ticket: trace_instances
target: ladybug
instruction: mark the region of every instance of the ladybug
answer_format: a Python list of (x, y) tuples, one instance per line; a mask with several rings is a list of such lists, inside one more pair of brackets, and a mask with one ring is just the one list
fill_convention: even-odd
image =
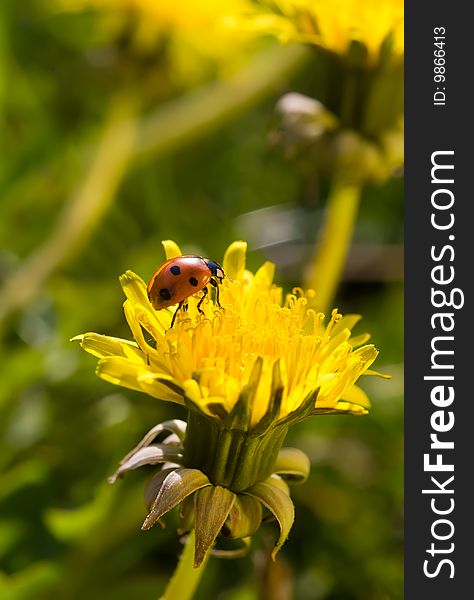
[(194, 255), (183, 255), (168, 260), (159, 266), (152, 276), (147, 288), (148, 297), (154, 309), (159, 310), (166, 308), (175, 304), (179, 304), (178, 308), (174, 314), (170, 328), (173, 326), (176, 317), (181, 307), (187, 308), (187, 298), (202, 290), (203, 294), (197, 305), (198, 311), (202, 314), (201, 304), (208, 293), (208, 283), (216, 288), (216, 303), (222, 309), (219, 300), (219, 287), (225, 275), (221, 265), (209, 259)]

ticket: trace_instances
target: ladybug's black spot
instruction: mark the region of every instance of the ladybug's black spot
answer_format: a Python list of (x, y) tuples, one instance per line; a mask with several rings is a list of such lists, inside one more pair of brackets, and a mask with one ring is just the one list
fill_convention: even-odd
[(181, 270), (179, 266), (177, 265), (175, 265), (171, 267), (170, 270), (171, 273), (176, 276), (180, 274), (181, 272)]
[(193, 276), (189, 278), (189, 281), (190, 285), (194, 286), (195, 288), (198, 284), (198, 280), (194, 277)]
[(171, 299), (171, 295), (170, 291), (166, 288), (162, 288), (159, 293), (161, 298), (164, 300), (169, 300)]

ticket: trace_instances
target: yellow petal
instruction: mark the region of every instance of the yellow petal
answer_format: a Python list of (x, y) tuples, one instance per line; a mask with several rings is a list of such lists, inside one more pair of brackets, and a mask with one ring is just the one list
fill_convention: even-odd
[(147, 290), (147, 286), (143, 280), (131, 270), (128, 270), (119, 277), (120, 283), (126, 296), (130, 301), (132, 305), (138, 304), (152, 307), (148, 299)]
[(360, 320), (362, 318), (361, 315), (355, 314), (348, 314), (343, 316), (340, 320), (334, 327), (332, 331), (332, 336), (336, 335), (344, 329), (352, 330), (355, 326)]
[(258, 288), (262, 287), (266, 288), (270, 287), (273, 281), (274, 276), (275, 272), (275, 264), (271, 262), (267, 261), (258, 269), (252, 281), (252, 285)]
[(174, 241), (170, 240), (163, 240), (162, 243), (165, 252), (166, 260), (168, 260), (182, 255), (183, 254), (181, 250), (177, 244)]
[[(142, 327), (143, 320), (139, 321), (139, 309), (135, 311), (135, 307), (127, 300), (124, 304), (124, 310), (125, 316), (134, 337), (139, 346), (145, 354), (156, 354), (155, 348), (145, 339), (144, 332), (144, 327)], [(162, 342), (164, 338), (163, 335), (160, 335), (154, 340)], [(164, 327), (162, 332), (164, 335)]]
[(364, 333), (350, 338), (350, 342), (351, 346), (356, 347), (361, 346), (367, 343), (371, 337), (369, 333)]
[(130, 309), (126, 306), (129, 301), (124, 302), (124, 308), (126, 316), (129, 310), (133, 313), (131, 318), (135, 325), (135, 328), (131, 328), (134, 334), (137, 333), (136, 327), (143, 327), (153, 338), (158, 343), (164, 343), (165, 332), (169, 329), (172, 317), (172, 312), (168, 309), (164, 309), (157, 311), (152, 308), (150, 304), (145, 305), (139, 304), (132, 305), (130, 302)]
[(227, 249), (224, 255), (222, 267), (226, 276), (233, 280), (243, 281), (245, 268), (246, 259), (247, 243), (242, 241), (234, 241)]
[(137, 379), (139, 383), (144, 385), (146, 390), (146, 386), (152, 386), (156, 387), (156, 384), (159, 384), (176, 395), (182, 400), (183, 394), (183, 389), (180, 383), (173, 377), (162, 373), (148, 372), (143, 371), (140, 375), (139, 374)]
[(145, 364), (140, 365), (125, 358), (115, 356), (103, 358), (98, 362), (96, 373), (100, 377), (108, 382), (135, 390), (147, 393), (152, 396), (161, 400), (175, 402), (173, 403), (183, 404), (183, 400), (181, 396), (162, 383), (157, 381), (150, 383), (146, 379), (145, 375), (155, 376), (155, 374), (149, 371)]
[(367, 395), (361, 388), (356, 385), (354, 385), (345, 391), (342, 396), (342, 400), (358, 405), (365, 408), (370, 408), (371, 404)]
[(380, 378), (387, 379), (391, 379), (393, 375), (389, 374), (385, 374), (375, 370), (369, 369), (367, 369), (364, 374), (364, 375), (375, 376), (382, 377)]
[(110, 356), (122, 356), (138, 362), (143, 362), (144, 358), (143, 354), (135, 342), (90, 332), (75, 337), (70, 341), (79, 341), (82, 348), (91, 354), (99, 358)]
[(162, 342), (165, 331), (169, 328), (172, 319), (173, 311), (172, 307), (158, 311), (153, 308), (148, 298), (147, 287), (144, 281), (132, 271), (128, 270), (120, 277), (120, 282), (127, 298), (124, 304), (124, 309), (126, 317), (138, 343), (143, 347), (140, 341), (140, 335), (137, 330), (141, 325), (158, 341)]
[(360, 348), (353, 352), (353, 356), (358, 358), (364, 364), (365, 368), (366, 371), (370, 365), (374, 362), (377, 357), (379, 352), (373, 344), (369, 344)]
[(183, 382), (182, 386), (183, 386), (185, 396), (192, 402), (199, 406), (202, 402), (202, 394), (201, 389), (197, 381), (193, 380), (194, 379), (190, 379)]

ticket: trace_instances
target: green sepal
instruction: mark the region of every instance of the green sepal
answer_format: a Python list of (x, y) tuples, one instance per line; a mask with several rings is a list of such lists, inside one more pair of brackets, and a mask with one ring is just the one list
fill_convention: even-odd
[(183, 465), (189, 468), (200, 469), (206, 474), (213, 485), (220, 485), (228, 488), (237, 493), (243, 491), (258, 482), (266, 480), (272, 474), (274, 464), (287, 432), (287, 427), (278, 425), (270, 427), (264, 434), (256, 435), (253, 431), (223, 428), (208, 417), (204, 418), (194, 411), (189, 411), (185, 446), (184, 450)]
[(148, 445), (162, 432), (167, 431), (176, 434), (180, 441), (183, 442), (185, 438), (186, 429), (187, 425), (186, 422), (178, 419), (174, 419), (158, 424), (148, 431), (139, 443), (120, 461), (120, 465), (124, 464), (128, 460), (130, 459), (132, 455), (142, 448)]
[(272, 552), (272, 559), (275, 560), (276, 555), (288, 536), (294, 521), (295, 512), (294, 511), (294, 506), (288, 493), (284, 491), (281, 486), (272, 482), (273, 478), (270, 478), (265, 481), (256, 484), (243, 493), (251, 496), (257, 499), (267, 508), (271, 511), (278, 521), (280, 528), (280, 536)]
[(175, 470), (175, 468), (167, 468), (161, 470), (157, 473), (154, 474), (147, 484), (144, 491), (144, 500), (148, 510), (150, 510), (157, 497), (160, 490), (164, 481), (169, 474), (171, 472)]
[(233, 549), (220, 549), (213, 548), (211, 551), (211, 555), (218, 558), (231, 559), (240, 558), (247, 555), (250, 549), (251, 543), (251, 537), (246, 537), (238, 540), (240, 547)]
[(194, 567), (197, 568), (202, 562), (207, 552), (213, 545), (217, 536), (221, 530), (231, 510), (236, 498), (235, 494), (226, 488), (219, 486), (208, 486), (198, 491), (194, 496), (195, 516), (195, 544)]
[(180, 463), (183, 457), (182, 452), (182, 447), (174, 444), (153, 444), (141, 448), (130, 456), (108, 479), (108, 483), (113, 483), (126, 472), (140, 467), (146, 465), (154, 465), (167, 462)]
[(239, 494), (222, 529), (222, 534), (229, 539), (241, 539), (252, 535), (261, 525), (263, 511), (261, 502), (251, 496), (246, 496)]
[(318, 388), (308, 393), (306, 397), (298, 408), (290, 413), (283, 419), (278, 422), (278, 426), (284, 424), (287, 426), (292, 425), (303, 420), (308, 417), (314, 414), (315, 405), (319, 392), (319, 388)]
[(197, 469), (178, 468), (170, 472), (164, 480), (159, 491), (158, 495), (152, 505), (151, 509), (142, 526), (142, 530), (146, 530), (152, 527), (156, 522), (161, 517), (181, 502), (189, 495), (206, 486), (210, 486), (210, 482), (206, 475)]
[(229, 413), (228, 413), (222, 405), (223, 404), (215, 403), (210, 403), (206, 405), (207, 410), (214, 416), (218, 417), (222, 421), (227, 418)]
[(289, 483), (304, 483), (309, 476), (311, 465), (310, 461), (306, 454), (297, 448), (286, 447), (281, 449), (279, 453), (274, 467), (273, 472), (284, 477)]
[(194, 496), (187, 496), (180, 505), (179, 514), (179, 521), (180, 525), (178, 531), (180, 535), (193, 529), (194, 529), (195, 523)]
[(274, 474), (265, 481), (262, 483), (268, 483), (272, 485), (274, 487), (279, 489), (285, 494), (290, 497), (290, 490), (289, 486), (285, 480), (281, 477), (278, 475)]

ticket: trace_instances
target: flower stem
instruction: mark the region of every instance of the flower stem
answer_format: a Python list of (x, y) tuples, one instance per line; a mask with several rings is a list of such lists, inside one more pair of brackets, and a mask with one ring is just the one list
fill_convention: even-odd
[(341, 178), (335, 178), (332, 185), (328, 200), (325, 217), (321, 232), (321, 238), (311, 265), (306, 283), (307, 287), (315, 290), (318, 309), (324, 312), (328, 310), (332, 305), (344, 267), (357, 217), (361, 190), (360, 185), (347, 183)]
[(171, 578), (160, 600), (191, 600), (203, 574), (210, 553), (208, 552), (199, 567), (194, 568), (193, 563), (195, 539), (194, 530), (192, 530), (187, 540), (176, 569)]

